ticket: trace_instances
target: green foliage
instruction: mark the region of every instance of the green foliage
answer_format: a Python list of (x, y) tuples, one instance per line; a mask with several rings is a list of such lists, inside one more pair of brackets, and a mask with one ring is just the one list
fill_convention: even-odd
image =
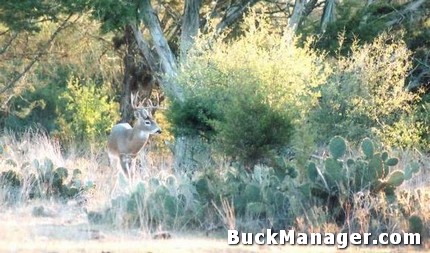
[[(23, 31), (17, 32), (10, 30), (0, 37), (0, 44), (7, 46), (2, 54), (2, 61), (0, 61), (0, 73), (5, 79), (0, 85), (1, 89), (24, 69), (28, 66), (38, 53), (42, 53), (41, 57), (15, 86), (0, 94), (0, 100), (4, 102), (0, 109), (0, 127), (23, 133), (29, 128), (40, 128), (49, 132), (62, 132), (58, 123), (60, 121), (59, 117), (64, 116), (64, 100), (59, 97), (66, 91), (69, 78), (73, 75), (78, 76), (82, 80), (93, 80), (99, 85), (103, 84), (107, 90), (111, 82), (115, 83), (121, 78), (119, 74), (121, 58), (114, 53), (109, 43), (110, 35), (101, 35), (99, 31), (100, 25), (93, 20), (89, 20), (88, 15), (83, 15), (78, 19), (72, 18), (73, 22), (68, 23), (56, 36), (50, 47), (46, 51), (42, 49), (59, 25), (55, 20), (39, 22), (34, 15), (30, 21), (41, 31), (31, 33)], [(71, 136), (61, 136), (65, 139), (71, 139)], [(109, 90), (109, 97), (115, 92)], [(19, 2), (9, 4), (19, 6)], [(28, 16), (24, 15), (19, 17), (24, 19)], [(21, 21), (13, 20), (17, 25)], [(52, 7), (50, 3), (39, 3), (48, 5)], [(37, 10), (26, 10), (30, 13)], [(51, 11), (61, 11), (56, 8)], [(48, 13), (42, 18), (48, 18)], [(79, 0), (74, 3), (79, 5)]]
[[(379, 1), (367, 6), (365, 2), (351, 0), (347, 0), (337, 4), (336, 12), (336, 21), (329, 24), (319, 40), (315, 44), (316, 47), (326, 50), (333, 54), (338, 53), (340, 49), (345, 56), (351, 49), (357, 38), (364, 44), (372, 41), (379, 35), (386, 31), (388, 27), (387, 23), (392, 17), (384, 14), (393, 10), (398, 7), (386, 1)], [(314, 27), (306, 27), (304, 33), (309, 34), (320, 28)], [(339, 41), (339, 34), (343, 34), (343, 39)]]
[(263, 17), (251, 14), (245, 21), (248, 28), (242, 37), (234, 41), (226, 42), (222, 36), (214, 39), (212, 33), (202, 35), (196, 39), (195, 46), (190, 51), (186, 60), (182, 61), (176, 81), (184, 90), (185, 102), (173, 101), (169, 115), (175, 134), (198, 134), (207, 138), (222, 152), (252, 166), (270, 156), (271, 151), (279, 151), (280, 147), (291, 143), (296, 125), (304, 125), (306, 116), (316, 103), (318, 95), (315, 88), (325, 82), (329, 70), (322, 57), (307, 46), (300, 48), (295, 46), (295, 38), (290, 34), (284, 34), (279, 30), (275, 31), (270, 29), (270, 22)]
[(102, 25), (101, 28), (103, 32), (108, 32), (110, 31), (123, 29), (123, 27), (127, 25), (132, 21), (137, 20), (138, 8), (138, 2), (129, 0), (118, 1), (114, 0), (95, 0), (90, 2), (93, 8), (91, 13), (94, 18), (101, 21)]
[(69, 136), (78, 141), (85, 141), (88, 143), (102, 144), (105, 136), (118, 119), (118, 104), (109, 97), (109, 91), (105, 86), (100, 88), (92, 81), (83, 82), (75, 78), (71, 78), (68, 83), (67, 87), (67, 91), (62, 94), (61, 98), (64, 103), (65, 107), (58, 120), (58, 124), (62, 130), (61, 137), (66, 140)]
[(321, 96), (319, 107), (311, 113), (311, 119), (318, 134), (319, 142), (326, 142), (332, 137), (338, 135), (344, 136), (352, 141), (357, 142), (367, 136), (372, 136), (391, 146), (399, 146), (403, 147), (417, 145), (422, 128), (406, 118), (413, 110), (413, 102), (417, 100), (417, 96), (404, 88), (406, 77), (410, 67), (410, 52), (406, 47), (405, 43), (387, 35), (380, 35), (372, 43), (362, 46), (352, 45), (350, 57), (339, 56), (335, 69), (325, 85), (320, 86)]
[(41, 1), (24, 0), (20, 1), (1, 1), (0, 10), (0, 22), (6, 25), (9, 29), (17, 31), (25, 30), (26, 31), (40, 31), (41, 22), (37, 22), (41, 19), (57, 21), (62, 14), (77, 11), (84, 11), (86, 7), (85, 2), (87, 2), (86, 0), (80, 1), (82, 0), (74, 1), (62, 0), (54, 2), (48, 1)]
[(167, 112), (167, 116), (170, 122), (174, 125), (173, 132), (176, 136), (199, 136), (207, 140), (211, 140), (216, 133), (211, 121), (220, 117), (220, 114), (215, 107), (217, 102), (213, 98), (204, 96), (196, 96), (191, 98), (190, 98), (183, 102), (176, 100), (173, 101)]
[(276, 108), (271, 108), (270, 104), (265, 104), (263, 94), (255, 94), (256, 87), (249, 86), (243, 88), (240, 92), (237, 90), (229, 93), (230, 96), (228, 106), (221, 109), (223, 113), (223, 121), (214, 121), (214, 126), (217, 133), (219, 147), (228, 155), (235, 156), (246, 164), (255, 164), (269, 155), (271, 150), (280, 150), (282, 147), (290, 142), (294, 129), (291, 117), (288, 113), (283, 110)]
[[(430, 6), (428, 3), (423, 3), (417, 8), (413, 8), (410, 1), (374, 1), (370, 2), (350, 0), (347, 0), (336, 3), (336, 20), (328, 25), (324, 33), (320, 33), (320, 28), (320, 22), (313, 22), (313, 17), (309, 18), (299, 29), (305, 36), (313, 36), (316, 32), (320, 34), (319, 38), (314, 44), (316, 48), (327, 51), (332, 55), (348, 55), (351, 51), (357, 41), (361, 44), (370, 43), (377, 37), (384, 33), (396, 34), (404, 39), (409, 49), (413, 51), (413, 66), (408, 74), (408, 88), (414, 89), (427, 83), (429, 79), (424, 74), (427, 70), (428, 60), (427, 55), (430, 48), (429, 46), (430, 36), (427, 32), (430, 26), (429, 18)], [(338, 40), (341, 34), (342, 39)]]

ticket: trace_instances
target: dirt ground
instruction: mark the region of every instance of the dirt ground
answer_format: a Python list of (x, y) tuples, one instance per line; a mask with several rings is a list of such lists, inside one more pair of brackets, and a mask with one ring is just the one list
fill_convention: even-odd
[(43, 205), (43, 210), (39, 210), (41, 205), (35, 204), (24, 207), (6, 208), (0, 211), (0, 253), (7, 252), (36, 252), (40, 253), (81, 252), (115, 253), (119, 252), (130, 253), (134, 252), (151, 253), (162, 252), (189, 253), (198, 252), (209, 253), (238, 252), (260, 252), (264, 253), (289, 252), (378, 252), (382, 253), (395, 252), (426, 252), (422, 249), (388, 248), (348, 248), (348, 250), (339, 250), (335, 247), (297, 246), (231, 246), (227, 244), (227, 240), (210, 238), (200, 235), (180, 235), (172, 233), (172, 239), (160, 240), (151, 239), (151, 235), (135, 230), (114, 230), (108, 227), (93, 226), (88, 223), (85, 212), (79, 207), (72, 205)]

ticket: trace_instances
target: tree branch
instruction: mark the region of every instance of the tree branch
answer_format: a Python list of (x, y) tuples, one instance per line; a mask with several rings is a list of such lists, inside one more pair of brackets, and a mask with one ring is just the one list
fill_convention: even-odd
[(318, 0), (295, 0), (295, 5), (294, 3), (293, 11), (291, 15), (288, 23), (288, 27), (294, 31), (296, 31), (298, 27), (301, 23), (304, 17), (308, 16), (317, 6), (318, 2)]
[(134, 23), (129, 24), (132, 29), (135, 39), (137, 43), (138, 47), (149, 66), (151, 72), (156, 73), (158, 73), (162, 70), (157, 66), (156, 62), (157, 62), (153, 54), (147, 41), (145, 40), (141, 31)]
[(173, 54), (165, 38), (162, 30), (160, 24), (158, 17), (149, 0), (142, 0), (141, 5), (139, 9), (140, 17), (145, 25), (148, 29), (150, 33), (153, 40), (156, 51), (160, 58), (163, 71), (168, 74), (176, 73), (176, 62)]
[(335, 16), (336, 4), (335, 0), (326, 0), (323, 12), (321, 19), (321, 32), (323, 33), (325, 32), (328, 25), (329, 24), (335, 21)]
[[(160, 25), (160, 22), (149, 0), (141, 0), (138, 12), (139, 13), (139, 17), (150, 32), (156, 51), (160, 60), (161, 67), (162, 73), (166, 75), (169, 78), (163, 78), (163, 81), (161, 83), (164, 89), (168, 89), (178, 99), (182, 101), (184, 100), (183, 93), (182, 89), (174, 83), (167, 81), (172, 77), (176, 76), (177, 72), (177, 66), (175, 57), (172, 52), (168, 44)], [(144, 47), (143, 50), (147, 50)]]
[[(404, 19), (404, 16), (410, 13), (412, 13), (418, 10), (418, 8), (426, 1), (424, 0), (416, 0), (418, 1), (413, 1), (409, 3), (400, 11), (394, 10), (396, 13), (397, 14), (401, 16), (400, 20)], [(387, 26), (391, 26), (399, 22), (399, 21), (398, 17), (387, 22), (386, 23)]]
[(11, 37), (7, 43), (6, 41), (6, 43), (2, 48), (2, 50), (0, 50), (0, 55), (6, 52), (12, 43), (17, 37), (18, 36), (18, 32), (15, 32)]
[(220, 22), (216, 27), (216, 33), (221, 33), (224, 29), (232, 24), (238, 19), (242, 17), (242, 14), (258, 2), (260, 0), (243, 0), (238, 4), (234, 5), (228, 9), (226, 11), (224, 16)]

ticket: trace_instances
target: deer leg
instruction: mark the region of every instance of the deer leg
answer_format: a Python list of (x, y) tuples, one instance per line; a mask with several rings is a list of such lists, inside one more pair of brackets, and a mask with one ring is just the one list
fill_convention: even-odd
[(114, 198), (114, 195), (113, 195), (118, 187), (118, 173), (121, 173), (119, 169), (120, 164), (120, 160), (117, 156), (111, 155), (108, 151), (109, 164), (110, 168), (113, 168), (114, 172), (113, 171), (114, 177), (116, 179), (113, 184), (113, 187), (111, 187), (111, 198)]
[(129, 155), (121, 155), (121, 159), (120, 160), (122, 169), (130, 184), (132, 175), (131, 168), (131, 159)]
[(131, 162), (130, 166), (132, 173), (133, 183), (135, 182), (136, 178), (137, 171), (136, 164), (136, 158), (132, 159)]

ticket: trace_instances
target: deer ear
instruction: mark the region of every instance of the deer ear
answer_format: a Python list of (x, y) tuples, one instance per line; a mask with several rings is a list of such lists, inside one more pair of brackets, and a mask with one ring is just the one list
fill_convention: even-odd
[(139, 116), (139, 111), (138, 110), (134, 110), (134, 116), (135, 118), (139, 118), (140, 114)]

